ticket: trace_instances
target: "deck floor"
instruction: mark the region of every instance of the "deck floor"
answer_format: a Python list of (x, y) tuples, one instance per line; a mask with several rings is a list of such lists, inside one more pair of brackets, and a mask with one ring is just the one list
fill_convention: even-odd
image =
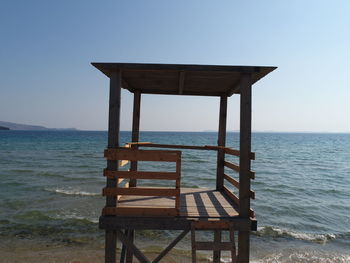
[[(219, 191), (206, 189), (207, 188), (181, 188), (180, 201), (180, 213), (179, 217), (189, 217), (212, 218), (225, 218), (238, 216), (237, 206)], [(122, 196), (118, 203), (118, 207), (152, 207), (156, 208), (167, 207), (174, 207), (174, 198), (166, 197), (133, 196)]]

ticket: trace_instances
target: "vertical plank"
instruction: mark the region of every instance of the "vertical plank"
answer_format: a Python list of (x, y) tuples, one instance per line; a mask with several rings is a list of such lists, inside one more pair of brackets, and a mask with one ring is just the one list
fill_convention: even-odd
[(238, 236), (238, 253), (237, 262), (240, 263), (249, 263), (249, 256), (250, 238), (250, 232), (248, 231), (239, 231)]
[(196, 228), (195, 230), (194, 222), (192, 222), (191, 225), (191, 247), (192, 263), (196, 263), (196, 243), (195, 234)]
[[(239, 197), (240, 201), (239, 212), (240, 217), (249, 218), (250, 204), (250, 173), (251, 163), (250, 159), (251, 145), (251, 117), (252, 105), (251, 98), (252, 100), (251, 87), (251, 74), (244, 74), (241, 78), (240, 85), (241, 89), (240, 98), (240, 158), (239, 156), (240, 164), (239, 178), (240, 180)], [(239, 231), (238, 244), (238, 263), (249, 263), (249, 231)]]
[[(220, 108), (219, 119), (218, 140), (218, 146), (225, 146), (226, 142), (226, 133), (227, 111), (227, 96), (221, 96), (220, 99)], [(224, 150), (218, 150), (217, 159), (217, 171), (216, 186), (216, 190), (222, 190), (224, 182), (224, 164), (225, 154)]]
[(237, 263), (236, 249), (235, 245), (234, 232), (233, 224), (230, 224), (229, 230), (229, 234), (230, 242), (232, 243), (231, 254), (231, 262), (233, 263)]
[[(221, 260), (221, 251), (219, 250), (215, 251), (214, 249), (213, 254), (213, 263), (219, 263), (221, 262), (220, 258)], [(215, 230), (214, 233), (214, 243), (220, 243), (221, 241), (221, 230)]]
[[(128, 263), (132, 263), (133, 261), (133, 254), (131, 250), (130, 249), (126, 249), (126, 261), (124, 262)], [(135, 230), (134, 229), (130, 229), (127, 236), (131, 243), (134, 243), (135, 234)], [(124, 248), (124, 243), (123, 246)]]
[[(108, 132), (108, 148), (119, 147), (120, 116), (120, 110), (121, 88), (121, 71), (116, 71), (111, 74), (110, 79), (109, 109)], [(116, 263), (116, 244), (117, 234), (115, 230), (109, 230), (107, 229), (105, 233), (105, 263)], [(115, 196), (106, 196), (106, 207), (116, 207), (116, 200)], [(114, 171), (118, 170), (118, 163), (114, 161), (107, 161), (107, 169)], [(116, 179), (107, 178), (106, 187), (115, 187), (117, 183)]]
[[(134, 92), (133, 109), (132, 131), (132, 139), (131, 137), (132, 142), (138, 142), (139, 140), (139, 136), (140, 118), (140, 114), (141, 96), (141, 92), (137, 90), (137, 91)], [(137, 171), (137, 161), (132, 161), (130, 165), (130, 171)], [(131, 179), (130, 182), (129, 186), (131, 187), (135, 187), (137, 183), (135, 179)]]
[[(141, 97), (141, 92), (137, 89), (134, 93), (133, 108), (132, 130), (132, 139), (131, 137), (132, 142), (138, 142), (139, 140), (140, 115)], [(133, 255), (132, 251), (128, 248), (126, 255), (126, 263), (132, 263), (133, 261)], [(137, 171), (138, 164), (137, 161), (131, 161), (130, 166), (130, 171)], [(135, 234), (133, 229), (131, 229), (128, 236), (131, 242), (133, 243), (135, 238)], [(130, 179), (129, 186), (130, 187), (136, 187), (137, 183), (137, 179)], [(131, 146), (134, 147), (136, 146)]]
[[(122, 263), (125, 263), (126, 249), (126, 247), (123, 243), (122, 248), (120, 255), (120, 261), (118, 262)], [(128, 236), (129, 236), (129, 231), (127, 228), (125, 231), (125, 235)]]
[(106, 230), (105, 233), (105, 263), (116, 263), (116, 253), (117, 239), (117, 235), (116, 231), (110, 230)]

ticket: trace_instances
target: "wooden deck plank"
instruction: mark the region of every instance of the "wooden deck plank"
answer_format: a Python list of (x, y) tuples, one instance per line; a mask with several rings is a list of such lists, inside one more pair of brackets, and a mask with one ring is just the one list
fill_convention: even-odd
[[(237, 208), (232, 201), (231, 201), (220, 192), (215, 190), (211, 190), (200, 188), (181, 188), (180, 199), (180, 217), (225, 217), (223, 218), (238, 216)], [(151, 207), (158, 208), (173, 207), (175, 201), (174, 197), (134, 196), (122, 196), (118, 203), (118, 207), (122, 208), (124, 207), (147, 208)]]

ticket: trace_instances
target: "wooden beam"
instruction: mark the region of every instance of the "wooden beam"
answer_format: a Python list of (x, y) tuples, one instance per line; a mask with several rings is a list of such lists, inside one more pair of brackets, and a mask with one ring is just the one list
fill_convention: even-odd
[(235, 82), (229, 90), (228, 89), (227, 96), (229, 97), (236, 93), (239, 93), (240, 91), (240, 82), (239, 80)]
[(150, 263), (150, 262), (143, 254), (128, 238), (121, 230), (117, 229), (116, 232), (117, 230), (118, 237), (123, 244), (127, 247), (127, 249), (132, 251), (135, 256), (140, 262), (145, 263)]
[(115, 208), (109, 207), (104, 207), (102, 211), (103, 215), (106, 216), (114, 215), (121, 216), (133, 216), (154, 217), (174, 217), (178, 215), (178, 212), (176, 208), (160, 207), (155, 208), (153, 207), (113, 207)]
[[(226, 143), (226, 136), (227, 104), (227, 98), (226, 96), (222, 96), (221, 98), (220, 96), (220, 107), (219, 118), (218, 139), (218, 146), (221, 147), (225, 147)], [(216, 186), (216, 190), (220, 191), (222, 189), (224, 182), (223, 176), (224, 172), (224, 165), (225, 153), (224, 149), (219, 149), (217, 155), (217, 165)]]
[(180, 176), (180, 174), (176, 172), (160, 172), (140, 171), (111, 171), (105, 170), (104, 173), (105, 176), (113, 178), (117, 178), (122, 179), (122, 178), (133, 179), (147, 179), (166, 180), (177, 180)]
[[(122, 77), (121, 76), (121, 72), (118, 70), (113, 72), (110, 76), (109, 108), (108, 131), (108, 148), (112, 148), (119, 147), (120, 116), (121, 84)], [(116, 263), (116, 242), (117, 236), (116, 231), (106, 229), (105, 236), (105, 263)], [(115, 196), (106, 196), (106, 207), (115, 207), (117, 203), (117, 200)], [(107, 170), (118, 171), (118, 162), (108, 161), (107, 162)], [(117, 187), (117, 179), (107, 178), (106, 187)]]
[[(221, 261), (221, 250), (214, 250), (213, 253), (213, 263), (220, 263)], [(222, 238), (221, 234), (221, 230), (215, 230), (214, 233), (214, 243), (221, 243), (221, 238)]]
[[(250, 200), (251, 172), (250, 174), (251, 166), (251, 160), (250, 156), (251, 150), (251, 136), (252, 94), (252, 88), (251, 90), (252, 83), (251, 74), (243, 74), (241, 78), (240, 85), (241, 86), (240, 93), (240, 160), (239, 183), (240, 181), (239, 202), (240, 200), (239, 213), (240, 217), (246, 218), (250, 218)], [(239, 231), (238, 244), (238, 263), (249, 263), (250, 251), (250, 243), (249, 236), (251, 234), (247, 231)]]
[[(138, 142), (139, 140), (139, 136), (140, 118), (140, 114), (141, 96), (141, 92), (138, 90), (134, 92), (133, 109), (132, 131), (132, 142)], [(132, 161), (130, 165), (130, 171), (137, 171), (138, 164), (137, 161)], [(137, 180), (131, 178), (130, 183), (130, 187), (135, 187), (137, 184)]]
[[(191, 225), (191, 221), (194, 218), (184, 217), (171, 217), (149, 216), (137, 217), (130, 215), (132, 216), (119, 216), (117, 221), (115, 217), (105, 216), (101, 216), (99, 224), (100, 229), (109, 229), (128, 228), (144, 230), (182, 230), (186, 229)], [(233, 224), (233, 228), (237, 231), (248, 231), (252, 229), (252, 222), (255, 222), (254, 227), (256, 227), (256, 219), (247, 218), (234, 217), (226, 219), (231, 224)], [(226, 223), (221, 224), (217, 225), (217, 222), (211, 223), (214, 221), (205, 221), (203, 228), (207, 230), (214, 230), (224, 226), (227, 231)]]
[(179, 76), (179, 94), (182, 95), (183, 93), (184, 88), (185, 76), (185, 71), (180, 71)]
[(104, 188), (103, 191), (103, 195), (108, 196), (124, 195), (145, 196), (176, 196), (180, 194), (180, 189), (168, 188), (145, 187), (144, 187), (137, 187), (133, 188)]
[(240, 167), (236, 164), (225, 161), (224, 162), (224, 166), (229, 168), (237, 172), (241, 171), (240, 170)]
[(143, 150), (124, 148), (117, 148), (115, 149), (107, 149), (104, 151), (104, 155), (107, 160), (119, 160), (142, 161), (153, 161), (172, 162), (176, 162), (180, 157), (181, 159), (181, 151), (177, 151), (155, 150)]
[(241, 90), (240, 103), (240, 165), (239, 174), (240, 190), (239, 194), (240, 204), (240, 210), (239, 212), (241, 217), (249, 217), (250, 203), (250, 192), (251, 162), (250, 158), (251, 148), (251, 114), (252, 108), (251, 97), (251, 76), (248, 74), (243, 74), (240, 84), (242, 88)]
[(176, 244), (184, 238), (190, 230), (191, 229), (185, 229), (180, 235), (165, 248), (152, 262), (152, 263), (156, 263), (160, 261), (172, 248), (176, 246)]
[(231, 199), (236, 205), (240, 206), (240, 201), (238, 197), (231, 191), (225, 186), (223, 186), (224, 193), (228, 196), (227, 197)]
[(224, 179), (225, 179), (229, 182), (234, 186), (239, 189), (239, 182), (233, 178), (229, 176), (226, 174), (224, 174)]
[[(126, 247), (123, 243), (122, 248), (120, 255), (120, 263), (125, 263), (126, 249)], [(127, 237), (129, 238), (129, 231), (127, 228), (124, 232)]]

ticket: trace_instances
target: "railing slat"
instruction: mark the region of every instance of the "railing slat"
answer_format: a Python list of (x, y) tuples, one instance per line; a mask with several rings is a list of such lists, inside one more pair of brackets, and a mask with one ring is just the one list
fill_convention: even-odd
[(142, 150), (126, 148), (114, 148), (112, 149), (106, 149), (104, 153), (105, 158), (107, 158), (107, 160), (118, 160), (141, 161), (155, 161), (174, 162), (178, 160), (181, 155), (181, 151), (168, 151), (146, 150)]
[(156, 207), (158, 208), (148, 207), (105, 207), (102, 212), (103, 215), (107, 215), (134, 216), (175, 216), (179, 213), (178, 212), (176, 208), (162, 208)]
[(167, 180), (175, 180), (179, 179), (180, 175), (178, 173), (174, 172), (159, 172), (139, 171), (110, 171), (105, 169), (104, 172), (104, 176), (106, 176), (110, 178), (117, 178), (138, 179), (148, 179)]
[(238, 197), (231, 191), (225, 186), (223, 186), (223, 189), (224, 191), (230, 199), (238, 205), (239, 205), (240, 201)]
[(143, 187), (145, 188), (138, 187), (136, 188), (104, 188), (103, 191), (103, 195), (109, 196), (118, 195), (126, 195), (145, 196), (178, 196), (180, 193), (180, 189), (168, 188), (151, 188)]
[(225, 179), (237, 188), (239, 189), (239, 182), (235, 179), (231, 177), (226, 174), (224, 174), (224, 179)]
[(224, 165), (229, 168), (230, 168), (235, 171), (238, 172), (240, 171), (240, 169), (238, 165), (236, 164), (225, 161), (224, 160)]

